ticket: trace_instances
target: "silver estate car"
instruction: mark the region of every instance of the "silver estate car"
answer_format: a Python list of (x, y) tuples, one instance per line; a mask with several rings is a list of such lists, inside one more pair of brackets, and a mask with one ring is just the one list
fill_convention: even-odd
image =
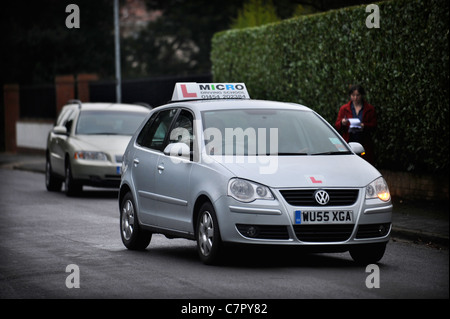
[(64, 182), (64, 190), (68, 196), (81, 193), (83, 185), (106, 187), (119, 187), (121, 174), (122, 158), (126, 147), (132, 136), (151, 110), (147, 107), (135, 105), (104, 103), (82, 103), (78, 101), (74, 101), (63, 107), (52, 130), (48, 133), (46, 156), (46, 186), (48, 191), (60, 191)]
[(149, 245), (153, 233), (161, 233), (170, 238), (184, 238), (196, 240), (200, 259), (208, 265), (217, 262), (226, 243), (242, 244), (307, 246), (321, 252), (349, 252), (356, 262), (371, 263), (379, 261), (384, 254), (391, 230), (392, 205), (387, 184), (379, 172), (359, 155), (364, 151), (360, 144), (354, 143), (347, 144), (330, 124), (310, 108), (297, 104), (247, 99), (176, 100), (154, 109), (133, 136), (125, 152), (119, 194), (120, 230), (123, 243), (128, 249), (143, 250)]

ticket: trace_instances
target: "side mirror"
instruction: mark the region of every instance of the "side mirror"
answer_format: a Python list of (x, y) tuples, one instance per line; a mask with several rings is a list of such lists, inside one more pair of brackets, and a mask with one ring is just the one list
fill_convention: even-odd
[(53, 133), (59, 135), (66, 135), (68, 134), (67, 129), (65, 126), (55, 126), (53, 129)]
[(350, 142), (349, 145), (354, 153), (355, 153), (360, 156), (363, 156), (365, 154), (365, 150), (363, 146), (359, 143), (355, 142)]
[(166, 156), (176, 157), (180, 157), (188, 159), (192, 158), (191, 157), (191, 152), (189, 146), (184, 143), (183, 143), (177, 142), (179, 143), (172, 143), (167, 145), (163, 152)]

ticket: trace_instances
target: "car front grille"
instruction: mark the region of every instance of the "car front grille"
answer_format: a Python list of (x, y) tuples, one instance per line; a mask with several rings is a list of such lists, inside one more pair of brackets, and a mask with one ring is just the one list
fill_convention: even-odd
[(356, 201), (358, 197), (359, 191), (358, 189), (324, 189), (329, 195), (330, 198), (328, 203), (325, 205), (321, 205), (316, 202), (314, 195), (317, 189), (290, 189), (288, 190), (280, 190), (281, 194), (288, 203), (293, 206), (321, 206), (319, 207), (328, 206), (346, 206), (353, 205)]
[(109, 180), (119, 180), (121, 179), (121, 175), (105, 175), (105, 178)]
[[(303, 242), (339, 242), (348, 240), (352, 234), (355, 224), (337, 224), (333, 225), (329, 224), (322, 224), (320, 225), (295, 225), (293, 226), (296, 237)], [(289, 238), (288, 226), (270, 225), (262, 225), (236, 224), (236, 228), (243, 237), (256, 239), (279, 240), (288, 240)], [(379, 224), (359, 225), (356, 237), (358, 239), (384, 237), (389, 233), (390, 227), (390, 223), (385, 223), (383, 224)]]
[(307, 242), (338, 242), (347, 240), (351, 235), (355, 224), (340, 224), (338, 225), (294, 225), (294, 230), (297, 237), (300, 241)]

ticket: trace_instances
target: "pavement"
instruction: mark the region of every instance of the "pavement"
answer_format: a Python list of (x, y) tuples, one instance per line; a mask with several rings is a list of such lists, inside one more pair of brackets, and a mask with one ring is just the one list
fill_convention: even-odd
[[(393, 205), (392, 236), (392, 240), (410, 240), (422, 244), (448, 249), (449, 239), (449, 201), (426, 201), (396, 198), (392, 198)], [(45, 156), (39, 153), (25, 154), (20, 154), (0, 153), (0, 169), (14, 169), (28, 171), (45, 174)]]

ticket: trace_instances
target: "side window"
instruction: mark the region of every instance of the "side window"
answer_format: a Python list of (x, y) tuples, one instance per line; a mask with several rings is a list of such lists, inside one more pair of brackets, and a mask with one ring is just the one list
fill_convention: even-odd
[(192, 145), (194, 137), (193, 136), (193, 117), (192, 113), (186, 110), (182, 110), (179, 115), (171, 131), (169, 138), (169, 143), (173, 143), (180, 142), (184, 143), (192, 149)]
[(78, 112), (72, 111), (69, 115), (66, 122), (65, 121), (64, 125), (66, 128), (68, 133), (70, 134), (74, 120)]
[(138, 137), (137, 143), (141, 146), (156, 150), (163, 151), (165, 138), (173, 119), (176, 114), (177, 110), (175, 109), (170, 109), (159, 112), (152, 121), (153, 115), (150, 119), (146, 124), (141, 132)]
[(61, 113), (58, 117), (57, 121), (56, 122), (56, 126), (60, 126), (64, 125), (67, 120), (67, 119), (73, 112), (74, 111), (70, 109), (66, 109), (61, 112)]
[(149, 131), (151, 128), (151, 126), (155, 119), (159, 114), (157, 111), (155, 114), (153, 114), (144, 126), (138, 136), (136, 140), (136, 143), (141, 146), (146, 146), (150, 145), (150, 142), (148, 140)]

